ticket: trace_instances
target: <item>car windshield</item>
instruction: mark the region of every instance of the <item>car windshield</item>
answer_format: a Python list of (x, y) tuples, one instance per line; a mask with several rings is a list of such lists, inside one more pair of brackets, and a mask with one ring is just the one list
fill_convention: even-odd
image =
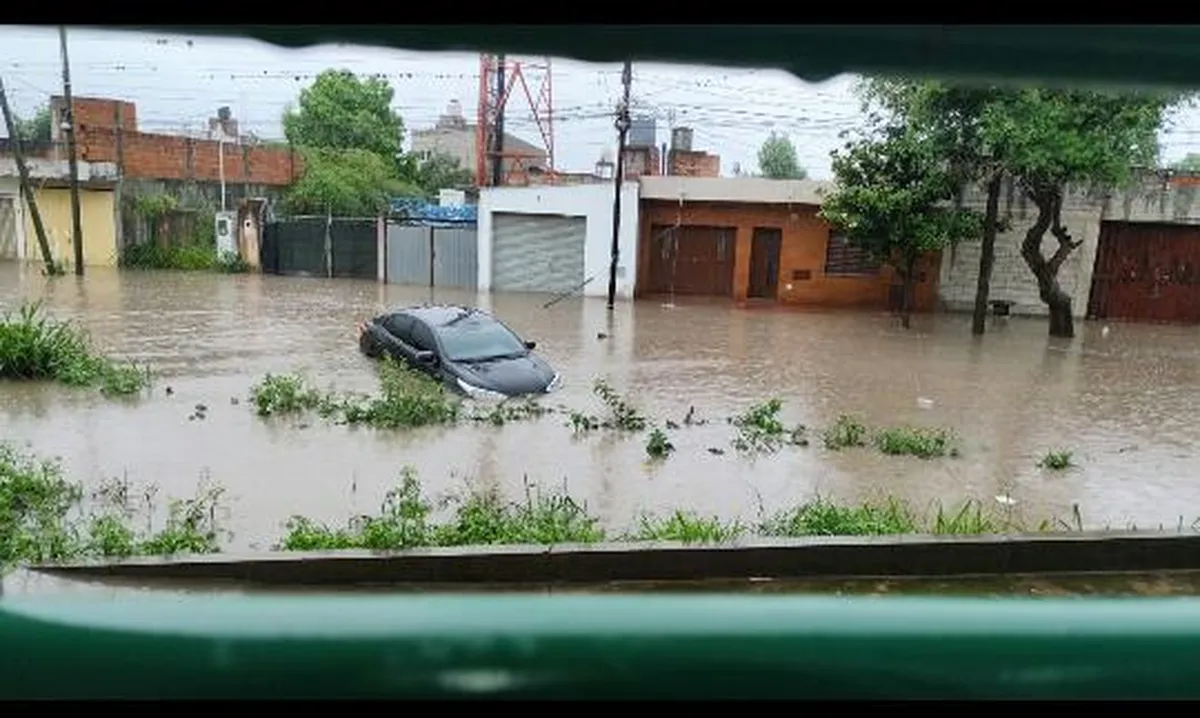
[(525, 354), (527, 350), (522, 341), (499, 322), (482, 315), (469, 315), (453, 322), (436, 328), (447, 359), (462, 362), (478, 361)]

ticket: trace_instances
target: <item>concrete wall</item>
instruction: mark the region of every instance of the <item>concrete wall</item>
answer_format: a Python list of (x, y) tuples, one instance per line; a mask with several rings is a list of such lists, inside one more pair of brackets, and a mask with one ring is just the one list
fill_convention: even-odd
[[(154, 179), (135, 179), (123, 181), (119, 200), (121, 214), (118, 240), (120, 247), (129, 246), (147, 241), (149, 234), (147, 221), (136, 212), (137, 197), (165, 194), (176, 198), (182, 207), (210, 209), (217, 212), (221, 206), (221, 182), (186, 180)], [(226, 184), (226, 205), (230, 211), (235, 211), (243, 200), (265, 198), (270, 209), (281, 199), (287, 187), (259, 184)]]
[[(778, 287), (778, 301), (787, 304), (838, 307), (886, 307), (894, 273), (888, 266), (872, 276), (829, 276), (824, 273), (831, 226), (817, 216), (818, 207), (814, 205), (731, 202), (685, 202), (658, 200), (643, 200), (639, 265), (645, 268), (642, 277), (648, 279), (653, 226), (658, 225), (690, 225), (736, 227), (736, 241), (732, 298), (740, 303), (746, 300), (749, 281), (752, 239), (755, 228), (778, 228), (782, 230)], [(918, 311), (930, 311), (936, 304), (936, 259), (924, 270), (925, 280), (916, 287), (915, 305)], [(798, 270), (808, 270), (810, 279), (795, 280), (792, 275)]]
[[(1112, 221), (1181, 224), (1200, 224), (1200, 176), (1171, 174), (1166, 172), (1148, 172), (1140, 175), (1129, 187), (1101, 194), (1074, 190), (1064, 202), (1063, 221), (1074, 238), (1084, 244), (1074, 251), (1060, 271), (1060, 284), (1073, 298), (1074, 313), (1078, 318), (1086, 315), (1101, 221)], [(1012, 183), (1007, 183), (1001, 198), (1001, 217), (1008, 218), (1011, 229), (997, 237), (995, 266), (991, 286), (990, 299), (1014, 302), (1013, 313), (1044, 316), (1048, 311), (1039, 298), (1036, 281), (1019, 253), (1024, 234), (1036, 219), (1037, 210)], [(941, 271), (939, 298), (943, 308), (952, 311), (970, 311), (973, 305), (978, 272), (979, 244), (971, 241), (944, 253)], [(965, 199), (964, 204), (983, 212), (986, 198), (982, 190), (976, 188)], [(1048, 257), (1057, 247), (1057, 242), (1048, 232), (1043, 241), (1043, 253)]]
[[(1000, 215), (1009, 221), (1009, 231), (999, 234), (996, 241), (996, 259), (991, 282), (990, 299), (1013, 302), (1012, 313), (1043, 316), (1048, 312), (1039, 297), (1036, 281), (1020, 254), (1020, 247), (1026, 232), (1036, 220), (1037, 208), (1022, 195), (1019, 189), (1008, 183), (1001, 194)], [(1084, 243), (1072, 253), (1059, 272), (1061, 287), (1074, 298), (1073, 309), (1077, 317), (1082, 317), (1086, 312), (1103, 208), (1103, 199), (1078, 190), (1070, 193), (1064, 202), (1062, 218), (1072, 237)], [(951, 311), (972, 311), (977, 282), (980, 247), (979, 242), (966, 242), (943, 252), (938, 295), (942, 308)], [(964, 205), (983, 211), (986, 203), (985, 192), (975, 188), (964, 199)], [(1057, 249), (1057, 241), (1048, 232), (1043, 240), (1042, 254), (1049, 256)]]
[[(92, 189), (81, 189), (79, 194), (83, 235), (84, 266), (116, 266), (118, 262), (117, 241), (114, 194), (112, 190)], [(73, 264), (71, 197), (69, 189), (43, 188), (35, 191), (38, 209), (44, 226), (54, 259), (66, 265)], [(24, 259), (32, 261), (42, 261), (31, 213), (23, 206), (25, 240)]]
[(20, 184), (18, 178), (0, 176), (0, 197), (12, 200), (15, 216), (14, 228), (16, 235), (14, 242), (18, 259), (26, 259), (25, 221), (26, 207), (20, 193)]
[[(478, 288), (486, 292), (491, 286), (492, 256), (492, 213), (540, 214), (580, 217), (586, 218), (585, 276), (603, 276), (605, 281), (592, 281), (583, 290), (584, 296), (606, 296), (613, 226), (613, 188), (610, 184), (561, 187), (489, 188), (481, 190), (478, 206)], [(624, 299), (632, 299), (637, 275), (637, 242), (639, 222), (638, 183), (628, 182), (623, 185), (619, 242), (620, 258), (617, 285), (617, 295)]]

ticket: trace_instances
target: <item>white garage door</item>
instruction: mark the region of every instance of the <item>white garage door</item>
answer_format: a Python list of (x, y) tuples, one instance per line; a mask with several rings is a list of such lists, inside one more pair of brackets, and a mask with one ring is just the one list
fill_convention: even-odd
[(502, 291), (552, 292), (567, 292), (578, 288), (584, 281), (584, 263), (586, 232), (586, 219), (581, 217), (495, 213), (492, 222), (492, 288)]

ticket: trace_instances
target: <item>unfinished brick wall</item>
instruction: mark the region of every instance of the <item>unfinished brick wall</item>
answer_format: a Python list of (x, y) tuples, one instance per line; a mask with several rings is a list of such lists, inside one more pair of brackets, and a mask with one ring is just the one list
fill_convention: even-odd
[[(219, 181), (221, 177), (220, 143), (214, 140), (196, 139), (182, 136), (141, 132), (136, 129), (136, 107), (133, 103), (101, 98), (74, 98), (79, 158), (84, 161), (119, 163), (125, 178), (133, 179)], [(303, 174), (302, 157), (287, 148), (241, 145), (226, 143), (224, 147), (224, 176), (227, 184), (246, 184), (287, 187)], [(64, 105), (62, 98), (52, 98), (52, 107), (58, 117)]]
[(659, 148), (652, 146), (626, 148), (624, 155), (624, 177), (629, 180), (634, 180), (642, 176), (655, 176), (660, 175), (661, 158)]
[[(137, 131), (136, 104), (129, 102), (103, 98), (73, 97), (76, 125), (111, 128), (119, 126), (128, 131)], [(56, 125), (60, 124), (65, 108), (65, 99), (59, 96), (51, 98), (51, 111)]]
[(671, 150), (668, 154), (668, 174), (676, 176), (699, 177), (720, 177), (720, 157), (703, 152), (678, 150)]
[[(123, 132), (110, 127), (96, 127), (80, 124), (77, 139), (81, 159), (87, 161), (120, 163), (125, 177), (134, 179), (220, 180), (220, 145), (217, 141), (142, 132)], [(286, 148), (228, 144), (224, 145), (224, 175), (227, 183), (288, 186), (303, 173), (302, 157)]]

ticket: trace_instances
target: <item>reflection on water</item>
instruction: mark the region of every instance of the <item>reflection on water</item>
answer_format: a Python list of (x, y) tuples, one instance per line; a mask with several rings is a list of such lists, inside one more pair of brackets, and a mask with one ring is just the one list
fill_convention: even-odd
[[(0, 386), (2, 439), (29, 443), (42, 454), (60, 456), (73, 477), (91, 483), (123, 474), (136, 483), (157, 483), (169, 495), (191, 495), (203, 475), (229, 488), (236, 546), (264, 548), (280, 535), (282, 521), (294, 513), (338, 521), (375, 508), (403, 464), (415, 465), (432, 494), (462, 489), (465, 484), (496, 485), (516, 497), (526, 478), (539, 485), (565, 485), (613, 528), (624, 528), (639, 512), (683, 508), (752, 521), (759, 512), (820, 494), (850, 502), (890, 493), (923, 504), (1011, 494), (1017, 512), (1031, 520), (1068, 515), (1077, 502), (1089, 527), (1174, 525), (1200, 515), (1192, 447), (1200, 445), (1200, 422), (1194, 421), (1200, 332), (1189, 328), (1083, 324), (1074, 343), (1047, 340), (1044, 320), (1000, 320), (981, 342), (970, 338), (966, 317), (922, 316), (907, 333), (885, 314), (733, 309), (723, 302), (621, 303), (610, 318), (602, 300), (567, 299), (544, 309), (545, 295), (437, 293), (438, 302), (473, 302), (489, 308), (538, 347), (566, 378), (559, 400), (578, 409), (595, 407), (590, 381), (602, 375), (654, 417), (680, 419), (688, 409), (721, 421), (673, 432), (678, 452), (662, 465), (646, 465), (643, 441), (597, 437), (575, 441), (557, 416), (533, 424), (391, 432), (258, 420), (240, 399), (263, 373), (299, 370), (321, 383), (368, 391), (375, 386), (371, 364), (356, 349), (354, 321), (391, 306), (428, 300), (430, 290), (347, 280), (90, 270), (86, 279), (46, 280), (34, 268), (0, 263), (0, 305), (8, 309), (22, 298), (43, 298), (52, 312), (82, 321), (102, 346), (154, 365), (162, 375), (153, 397), (139, 402), (111, 401), (53, 386)], [(962, 459), (924, 462), (863, 451), (826, 452), (818, 443), (754, 461), (706, 452), (708, 446), (728, 447), (732, 432), (722, 419), (774, 394), (785, 401), (785, 419), (820, 428), (846, 412), (876, 423), (952, 426), (964, 440)], [(1081, 467), (1051, 476), (1034, 465), (1047, 448), (1072, 448)], [(203, 421), (187, 420), (197, 402), (210, 407)]]

